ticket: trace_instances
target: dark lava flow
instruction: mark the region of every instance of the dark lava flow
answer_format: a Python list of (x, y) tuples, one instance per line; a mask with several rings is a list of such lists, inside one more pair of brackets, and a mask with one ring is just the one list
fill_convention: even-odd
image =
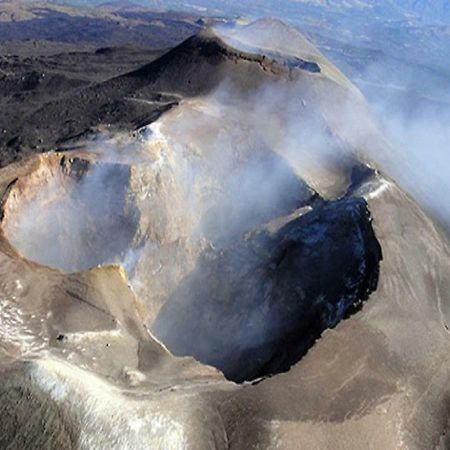
[(153, 332), (177, 356), (192, 356), (204, 363), (217, 367), (231, 380), (241, 382), (286, 371), (303, 356), (325, 329), (335, 326), (338, 322), (359, 308), (377, 286), (382, 252), (372, 227), (370, 214), (366, 202), (361, 198), (350, 197), (335, 201), (318, 203), (312, 211), (290, 222), (274, 233), (260, 231), (224, 250), (209, 250), (202, 256), (196, 268), (184, 281), (163, 307), (153, 326)]

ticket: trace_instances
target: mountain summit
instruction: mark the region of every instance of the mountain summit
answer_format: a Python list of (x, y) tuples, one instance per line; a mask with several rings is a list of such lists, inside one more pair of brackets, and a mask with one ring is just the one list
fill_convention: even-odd
[(360, 91), (303, 36), (280, 22), (263, 20), (244, 27), (204, 29), (161, 56), (135, 70), (86, 87), (48, 104), (17, 122), (54, 147), (52, 151), (34, 155), (0, 170), (0, 448), (236, 449), (271, 448), (414, 449), (448, 447), (448, 397), (450, 353), (450, 242), (416, 202), (383, 172), (392, 150), (375, 123)]

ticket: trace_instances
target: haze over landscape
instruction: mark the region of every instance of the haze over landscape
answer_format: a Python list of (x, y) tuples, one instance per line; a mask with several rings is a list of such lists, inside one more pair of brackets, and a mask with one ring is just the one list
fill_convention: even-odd
[(450, 6), (446, 1), (392, 0), (231, 0), (35, 1), (0, 0), (0, 377), (0, 448), (11, 449), (403, 449), (450, 449), (449, 383), (450, 379), (450, 183), (448, 179), (450, 130)]

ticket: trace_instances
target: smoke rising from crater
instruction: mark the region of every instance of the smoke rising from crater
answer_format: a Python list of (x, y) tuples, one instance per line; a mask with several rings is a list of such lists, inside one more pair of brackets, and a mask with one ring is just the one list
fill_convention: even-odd
[[(450, 181), (448, 175), (450, 164), (450, 105), (448, 101), (448, 79), (444, 84), (445, 74), (438, 76), (421, 67), (408, 66), (405, 70), (401, 67), (395, 71), (390, 70), (389, 64), (382, 61), (370, 66), (360, 78), (368, 80), (375, 79), (384, 72), (384, 82), (374, 86), (362, 83), (362, 87), (366, 92), (371, 109), (378, 122), (378, 126), (387, 143), (387, 150), (369, 156), (392, 178), (406, 191), (415, 198), (417, 202), (450, 233), (450, 205), (447, 199), (450, 194)], [(351, 114), (351, 105), (349, 105), (350, 123), (359, 124), (358, 118)]]
[(133, 243), (139, 217), (138, 211), (127, 193), (129, 178), (129, 169), (122, 165), (89, 163), (80, 159), (58, 158), (54, 155), (43, 161), (37, 173), (24, 180), (18, 182), (22, 185), (12, 187), (6, 206), (6, 212), (3, 225), (7, 237), (26, 258), (47, 266), (69, 272), (77, 272), (101, 265), (118, 263)]
[[(228, 356), (236, 352), (242, 357), (257, 348), (264, 353), (262, 360), (271, 361), (278, 349), (264, 346), (274, 340), (283, 342), (286, 319), (270, 302), (285, 289), (290, 292), (290, 301), (311, 306), (316, 331), (341, 319), (352, 304), (363, 300), (377, 285), (379, 252), (364, 202), (344, 201), (334, 208), (322, 208), (323, 200), (333, 201), (346, 194), (354, 166), (360, 164), (358, 157), (374, 162), (393, 177), (400, 161), (380, 136), (359, 92), (348, 86), (336, 69), (317, 56), (323, 70), (315, 72), (288, 67), (281, 77), (269, 75), (266, 82), (253, 85), (229, 77), (210, 95), (183, 99), (179, 105), (134, 137), (99, 136), (86, 145), (105, 165), (98, 176), (96, 166), (53, 208), (39, 198), (20, 219), (18, 238), (32, 245), (26, 236), (37, 216), (42, 230), (49, 230), (63, 246), (66, 233), (77, 241), (69, 253), (94, 252), (83, 267), (67, 268), (64, 261), (57, 266), (66, 270), (79, 270), (93, 264), (123, 263), (127, 269), (135, 291), (148, 308), (148, 325), (157, 322), (158, 336), (167, 336), (167, 330), (179, 330), (176, 315), (164, 314), (167, 302), (182, 302), (187, 312), (182, 316), (210, 321), (198, 350), (204, 362), (214, 363), (220, 353), (220, 342), (228, 342)], [(308, 258), (300, 264), (299, 274), (289, 272), (314, 243), (339, 239), (340, 229), (321, 226), (328, 221), (328, 214), (337, 214), (331, 223), (354, 224), (347, 232), (355, 246), (343, 259), (333, 258), (330, 264), (339, 264), (341, 271), (320, 261), (306, 280), (313, 279), (312, 286), (299, 284), (293, 294), (291, 288), (308, 270)], [(310, 236), (305, 229), (289, 237), (290, 230), (282, 227), (316, 208), (316, 212), (300, 223), (312, 223)], [(342, 273), (342, 279), (352, 279), (351, 289), (344, 284), (324, 295), (322, 287), (329, 283), (331, 273)], [(44, 198), (56, 197), (68, 186), (50, 180), (41, 193)], [(240, 317), (239, 332), (230, 333), (230, 327), (223, 325), (216, 300), (220, 294), (222, 316), (236, 325), (233, 318)], [(33, 258), (43, 263), (68, 255), (50, 251), (45, 259)], [(245, 302), (246, 313), (241, 315), (239, 299)], [(284, 367), (292, 362), (288, 357), (278, 365)], [(341, 218), (340, 206), (351, 213)], [(371, 263), (366, 265), (364, 254), (371, 254)], [(250, 275), (242, 277), (240, 271), (246, 269)], [(253, 32), (251, 44), (259, 41)], [(346, 267), (355, 269), (349, 276)], [(291, 265), (282, 262), (291, 257)], [(283, 65), (279, 55), (276, 64)], [(200, 306), (198, 298), (206, 299)], [(49, 246), (48, 235), (43, 241)], [(295, 334), (294, 325), (288, 332)], [(257, 366), (252, 374), (260, 373)], [(36, 247), (38, 253), (46, 248)], [(327, 246), (323, 250), (326, 261)]]

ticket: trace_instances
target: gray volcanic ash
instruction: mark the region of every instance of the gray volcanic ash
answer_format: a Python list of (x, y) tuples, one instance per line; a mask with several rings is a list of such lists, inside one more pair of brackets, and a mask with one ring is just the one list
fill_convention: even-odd
[[(0, 170), (2, 196), (0, 350), (3, 383), (0, 389), (0, 446), (34, 445), (40, 448), (304, 448), (429, 448), (440, 444), (447, 425), (448, 390), (450, 251), (448, 240), (407, 194), (381, 173), (391, 150), (378, 132), (360, 92), (300, 34), (277, 21), (261, 21), (243, 28), (202, 31), (155, 61), (135, 71), (88, 88), (67, 100), (77, 118), (95, 98), (124, 105), (139, 103), (146, 113), (127, 117), (140, 131), (93, 140), (85, 136), (72, 143), (78, 150), (41, 154)], [(39, 113), (56, 118), (63, 103), (56, 101)], [(116, 126), (132, 108), (109, 117)], [(40, 432), (42, 423), (50, 424), (55, 433)], [(27, 421), (27, 426), (16, 430), (13, 424)], [(282, 47), (287, 35), (290, 46)], [(270, 32), (267, 40), (260, 31)]]

